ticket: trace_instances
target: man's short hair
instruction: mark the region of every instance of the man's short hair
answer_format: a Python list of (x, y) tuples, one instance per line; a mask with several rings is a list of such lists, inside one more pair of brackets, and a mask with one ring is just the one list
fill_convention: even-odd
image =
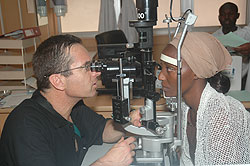
[(222, 9), (223, 10), (225, 8), (229, 8), (233, 10), (237, 13), (238, 13), (238, 6), (235, 4), (231, 2), (228, 2), (224, 3), (219, 9), (219, 11), (220, 13)]
[[(70, 66), (72, 63), (71, 56), (69, 56), (70, 50), (71, 47), (75, 44), (82, 44), (82, 43), (81, 39), (77, 37), (72, 35), (67, 34), (65, 35), (59, 35), (53, 36), (47, 39), (40, 44), (35, 52), (33, 57), (32, 64), (34, 72), (34, 74), (37, 80), (37, 86), (38, 90), (44, 91), (46, 89), (50, 88), (49, 76), (53, 74), (57, 73), (61, 71), (68, 70)], [(69, 70), (68, 72), (61, 73), (65, 76), (68, 76), (72, 74)]]

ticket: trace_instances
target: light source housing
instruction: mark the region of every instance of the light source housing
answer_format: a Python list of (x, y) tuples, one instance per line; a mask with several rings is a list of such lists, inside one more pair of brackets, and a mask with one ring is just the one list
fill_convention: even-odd
[(46, 0), (36, 0), (37, 13), (38, 13), (40, 17), (46, 17), (47, 15), (47, 11)]
[(65, 14), (67, 11), (67, 1), (65, 0), (52, 0), (54, 8), (54, 11), (57, 17), (64, 16), (65, 16)]

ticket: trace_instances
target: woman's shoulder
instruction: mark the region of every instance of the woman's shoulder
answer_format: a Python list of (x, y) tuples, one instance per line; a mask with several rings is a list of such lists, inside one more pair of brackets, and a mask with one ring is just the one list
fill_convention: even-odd
[(242, 103), (236, 99), (230, 96), (228, 96), (222, 93), (217, 92), (217, 91), (210, 86), (209, 86), (205, 88), (203, 93), (204, 93), (203, 97), (201, 99), (200, 103), (204, 104), (203, 105), (203, 109), (207, 111), (208, 114), (225, 114), (223, 115), (230, 114), (241, 114), (247, 112), (246, 116), (247, 115), (250, 116), (249, 112), (247, 111)]
[(234, 110), (241, 110), (246, 111), (249, 115), (250, 117), (250, 114), (246, 109), (244, 105), (238, 100), (230, 96), (225, 96), (226, 100), (228, 103), (230, 108)]
[(213, 88), (211, 87), (209, 83), (207, 83), (207, 84), (203, 91), (200, 99), (200, 103), (199, 107), (207, 107), (208, 104), (214, 104), (218, 105), (220, 102), (224, 102), (225, 98), (224, 94), (218, 92)]
[(214, 88), (211, 87), (209, 83), (208, 83), (205, 88), (201, 96), (199, 108), (199, 110), (203, 110), (208, 112), (206, 113), (214, 113), (218, 112), (218, 110), (222, 111), (226, 111), (228, 110), (230, 105), (229, 102), (233, 102), (229, 99), (222, 93), (217, 92)]

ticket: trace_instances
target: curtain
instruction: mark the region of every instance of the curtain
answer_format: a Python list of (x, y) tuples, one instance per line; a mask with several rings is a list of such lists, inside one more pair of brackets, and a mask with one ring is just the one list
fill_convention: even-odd
[(132, 20), (137, 20), (137, 13), (135, 5), (134, 0), (118, 0), (122, 5), (121, 6), (118, 22), (118, 24), (116, 20), (116, 11), (114, 5), (114, 0), (101, 0), (101, 4), (99, 22), (99, 27), (98, 32), (100, 33), (113, 30), (118, 29), (122, 30), (124, 32), (129, 43), (134, 43), (138, 42), (138, 34), (135, 28), (133, 27), (129, 27), (129, 21)]
[(138, 42), (138, 34), (135, 28), (133, 27), (129, 27), (129, 21), (132, 20), (137, 20), (137, 13), (134, 1), (132, 0), (121, 0), (122, 2), (121, 12), (119, 18), (118, 25), (119, 29), (123, 30), (129, 43), (134, 43)]
[(100, 9), (99, 22), (98, 32), (101, 33), (107, 31), (115, 30), (117, 29), (117, 25), (115, 12), (114, 5), (114, 0), (101, 0), (101, 5)]
[(246, 20), (247, 18), (246, 23), (249, 24), (250, 24), (250, 0), (247, 0), (247, 13)]

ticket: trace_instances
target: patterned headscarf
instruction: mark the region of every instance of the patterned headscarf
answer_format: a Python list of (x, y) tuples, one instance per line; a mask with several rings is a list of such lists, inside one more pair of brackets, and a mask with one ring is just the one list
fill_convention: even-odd
[[(184, 40), (183, 44), (181, 48), (181, 55), (182, 57), (197, 76), (199, 78), (209, 78), (213, 76), (217, 73), (223, 70), (229, 65), (231, 64), (232, 60), (231, 56), (224, 46), (213, 36), (211, 34), (204, 32), (188, 32)], [(171, 44), (177, 48), (180, 38), (181, 34), (179, 34), (169, 43)], [(163, 55), (162, 53), (163, 59), (167, 57)]]

